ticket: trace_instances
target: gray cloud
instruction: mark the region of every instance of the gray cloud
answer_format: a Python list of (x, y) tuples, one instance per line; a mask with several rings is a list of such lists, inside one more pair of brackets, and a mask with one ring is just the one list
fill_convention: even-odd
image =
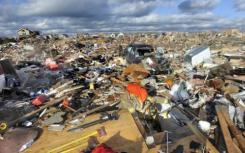
[(0, 1), (0, 22), (6, 22), (16, 20), (17, 18), (15, 10), (16, 10), (17, 6), (12, 4), (11, 1), (3, 0), (4, 1)]
[(233, 0), (235, 5), (235, 9), (238, 11), (245, 11), (245, 0)]
[(152, 0), (150, 1), (140, 1), (128, 2), (124, 3), (113, 9), (112, 13), (119, 16), (143, 16), (148, 14), (153, 11), (156, 7), (157, 3), (157, 1)]
[[(87, 22), (87, 20), (83, 18), (71, 18), (67, 17), (51, 18), (41, 18), (31, 19), (28, 21), (16, 23), (13, 25), (9, 24), (1, 25), (0, 23), (0, 27), (4, 27), (0, 31), (5, 33), (0, 33), (0, 35), (4, 34), (11, 34), (11, 28), (9, 31), (9, 27), (12, 27), (12, 32), (16, 31), (19, 25), (30, 27), (35, 30), (40, 30), (45, 33), (55, 32), (56, 33), (66, 33), (89, 32), (103, 32), (126, 31), (195, 31), (216, 30), (220, 30), (230, 28), (240, 28), (245, 27), (245, 18), (235, 19), (229, 19), (223, 18), (216, 16), (210, 12), (205, 13), (191, 14), (175, 14), (167, 16), (156, 14), (150, 14), (145, 16), (139, 17), (134, 17), (130, 16), (124, 17), (120, 17), (116, 20), (110, 19), (103, 21), (96, 21)], [(5, 28), (8, 31), (4, 31)]]
[(18, 14), (25, 16), (31, 16), (54, 17), (62, 17), (60, 16), (69, 17), (81, 17), (90, 18), (107, 17), (111, 15), (117, 15), (128, 16), (126, 15), (135, 16), (143, 16), (153, 11), (158, 4), (165, 2), (169, 2), (171, 0), (113, 0), (58, 0), (28, 0), (27, 2), (22, 4), (19, 8)]
[(28, 0), (27, 3), (23, 3), (20, 8), (19, 6), (18, 14), (22, 16), (34, 16), (55, 17), (62, 17), (60, 16), (69, 17), (96, 17), (107, 14), (108, 13), (108, 9), (107, 1), (89, 0), (40, 0)]
[(203, 11), (210, 10), (214, 8), (219, 4), (220, 0), (186, 0), (184, 1), (178, 5), (178, 7), (181, 11), (186, 12), (198, 12)]

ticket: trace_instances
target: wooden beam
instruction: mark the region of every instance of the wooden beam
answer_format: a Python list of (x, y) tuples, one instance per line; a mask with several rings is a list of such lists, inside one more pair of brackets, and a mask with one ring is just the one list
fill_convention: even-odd
[(236, 139), (240, 148), (242, 151), (243, 152), (245, 153), (245, 139), (242, 134), (233, 123), (228, 115), (228, 112), (226, 108), (224, 107), (220, 107), (221, 113), (222, 111), (223, 117), (224, 117), (226, 122), (227, 122), (228, 127), (230, 130), (232, 134)]
[(220, 124), (221, 130), (222, 131), (224, 140), (225, 140), (226, 148), (228, 152), (229, 153), (236, 153), (233, 142), (232, 138), (229, 131), (228, 126), (226, 123), (225, 118), (224, 118), (222, 113), (219, 107), (219, 106), (216, 105), (215, 109), (216, 107), (216, 110), (217, 116)]
[(233, 139), (234, 148), (236, 149), (237, 153), (242, 153), (241, 149), (239, 148), (237, 140), (234, 138)]

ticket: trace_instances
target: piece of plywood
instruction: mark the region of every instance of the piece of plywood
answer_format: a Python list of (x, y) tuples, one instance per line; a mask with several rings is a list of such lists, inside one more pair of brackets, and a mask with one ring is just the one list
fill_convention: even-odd
[[(66, 130), (61, 132), (48, 131), (45, 127), (41, 136), (29, 149), (24, 152), (29, 153), (45, 153), (50, 150), (80, 138), (104, 126), (107, 133), (107, 135), (102, 137), (98, 138), (98, 142), (106, 144), (114, 150), (118, 152), (141, 153), (148, 152), (148, 149), (143, 138), (138, 129), (131, 114), (127, 110), (123, 110), (119, 112), (120, 116), (118, 120), (109, 121), (102, 124), (93, 126), (84, 130), (80, 132), (66, 132)], [(85, 123), (95, 119), (99, 117), (99, 115), (92, 115), (86, 118)], [(86, 146), (82, 146), (71, 152), (77, 153), (82, 150)]]

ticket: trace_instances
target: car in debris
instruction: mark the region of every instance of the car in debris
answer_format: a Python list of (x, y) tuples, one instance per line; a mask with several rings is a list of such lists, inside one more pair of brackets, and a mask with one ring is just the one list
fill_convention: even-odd
[(172, 71), (170, 67), (170, 61), (166, 58), (164, 57), (164, 53), (161, 53), (155, 52), (153, 46), (145, 44), (129, 44), (124, 51), (124, 55), (128, 64), (143, 64), (144, 68), (148, 70), (153, 74), (165, 73), (171, 73)]
[(142, 44), (130, 44), (125, 50), (126, 61), (130, 64), (135, 63), (137, 64), (141, 62), (144, 58), (145, 54), (148, 54), (154, 52), (154, 48), (150, 45)]

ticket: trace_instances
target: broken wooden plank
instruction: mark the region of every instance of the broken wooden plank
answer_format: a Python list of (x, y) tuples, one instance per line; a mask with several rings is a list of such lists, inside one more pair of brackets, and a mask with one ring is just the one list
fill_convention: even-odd
[(62, 100), (67, 98), (66, 96), (62, 96), (62, 97), (57, 99), (53, 99), (48, 102), (43, 106), (42, 106), (39, 108), (33, 111), (18, 118), (10, 122), (9, 125), (11, 126), (19, 122), (21, 122), (28, 118), (33, 116), (45, 109), (56, 104), (60, 103)]
[(225, 107), (220, 107), (220, 109), (226, 122), (227, 122), (227, 124), (232, 134), (233, 134), (237, 141), (239, 146), (243, 153), (244, 151), (245, 153), (245, 139), (242, 134), (233, 123), (228, 115), (228, 112)]
[(102, 105), (90, 110), (87, 110), (86, 112), (75, 115), (72, 119), (68, 120), (69, 121), (81, 118), (85, 118), (86, 116), (94, 113), (110, 106), (114, 106), (118, 104), (120, 102), (115, 102), (111, 104), (110, 103)]
[(229, 153), (234, 153), (236, 152), (234, 146), (232, 138), (229, 131), (228, 126), (226, 123), (225, 118), (224, 118), (222, 113), (218, 105), (214, 108), (216, 108), (216, 113), (220, 124), (221, 130), (222, 131), (224, 140), (225, 140), (226, 148), (228, 152)]
[(135, 123), (137, 126), (142, 136), (145, 138), (147, 135), (146, 131), (140, 120), (136, 115), (134, 118)]
[(75, 92), (73, 91), (80, 89), (84, 87), (83, 85), (78, 85), (80, 86), (71, 87), (62, 91), (58, 92), (55, 96), (57, 98), (62, 96), (71, 92)]
[(229, 60), (232, 59), (245, 59), (245, 55), (243, 54), (238, 53), (234, 54), (229, 53), (231, 54), (226, 53), (228, 54), (224, 54), (223, 56)]
[(236, 149), (237, 153), (242, 153), (241, 148), (240, 149), (237, 141), (234, 137), (233, 140), (234, 148)]

